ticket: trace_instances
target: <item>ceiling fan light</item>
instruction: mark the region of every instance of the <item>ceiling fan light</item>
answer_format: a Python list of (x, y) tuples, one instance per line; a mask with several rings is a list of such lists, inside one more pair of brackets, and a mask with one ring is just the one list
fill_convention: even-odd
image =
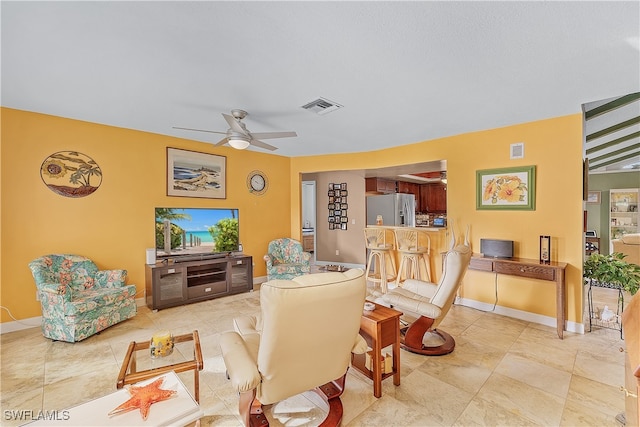
[(234, 148), (240, 150), (246, 149), (250, 144), (248, 140), (244, 139), (234, 138), (230, 138), (228, 141), (229, 145)]

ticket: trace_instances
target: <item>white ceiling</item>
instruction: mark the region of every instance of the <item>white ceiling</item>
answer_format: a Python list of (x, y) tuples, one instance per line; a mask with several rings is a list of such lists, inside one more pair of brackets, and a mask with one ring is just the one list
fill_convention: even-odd
[[(296, 131), (299, 137), (265, 141), (280, 148), (275, 154), (293, 156), (366, 151), (581, 112), (581, 104), (640, 91), (640, 2), (303, 2), (176, 2), (59, 2), (1, 1), (2, 106), (214, 143), (220, 140), (221, 135), (175, 130), (172, 126), (226, 131), (228, 126), (221, 115), (237, 107), (250, 112), (245, 122), (251, 132)], [(321, 96), (345, 106), (327, 115), (316, 115), (300, 107)]]

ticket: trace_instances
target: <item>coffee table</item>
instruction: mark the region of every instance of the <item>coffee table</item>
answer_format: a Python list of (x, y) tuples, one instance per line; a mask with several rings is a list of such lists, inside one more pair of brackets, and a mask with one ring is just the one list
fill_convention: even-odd
[[(203, 412), (177, 375), (173, 371), (158, 376), (164, 379), (161, 389), (174, 390), (178, 393), (172, 398), (151, 405), (147, 420), (143, 421), (139, 409), (109, 417), (108, 413), (131, 397), (127, 390), (121, 389), (101, 397), (67, 409), (55, 411), (48, 411), (47, 419), (41, 419), (25, 425), (32, 427), (41, 426), (72, 426), (76, 427), (109, 426), (129, 427), (134, 426), (191, 426), (204, 416)], [(157, 377), (152, 377), (136, 385), (140, 386), (145, 385), (153, 381)]]
[(174, 341), (176, 345), (183, 342), (193, 342), (193, 358), (185, 360), (184, 356), (175, 347), (172, 354), (164, 357), (152, 359), (150, 353), (150, 341), (138, 342), (133, 341), (130, 343), (119, 373), (116, 388), (121, 389), (124, 385), (136, 383), (166, 373), (173, 371), (177, 373), (194, 370), (194, 398), (199, 404), (199, 371), (203, 369), (203, 360), (198, 331), (194, 330), (192, 334), (179, 335), (174, 337)]
[[(372, 311), (363, 312), (361, 319), (360, 333), (372, 349), (373, 356), (372, 359), (372, 370), (367, 369), (365, 365), (366, 361), (366, 357), (364, 354), (360, 355), (352, 354), (351, 359), (352, 366), (365, 375), (373, 380), (374, 396), (378, 398), (382, 395), (382, 380), (392, 376), (394, 385), (400, 385), (400, 333), (399, 320), (403, 313), (394, 309), (377, 304), (374, 304), (376, 308)], [(382, 372), (381, 356), (382, 348), (392, 345), (392, 372), (386, 373)]]

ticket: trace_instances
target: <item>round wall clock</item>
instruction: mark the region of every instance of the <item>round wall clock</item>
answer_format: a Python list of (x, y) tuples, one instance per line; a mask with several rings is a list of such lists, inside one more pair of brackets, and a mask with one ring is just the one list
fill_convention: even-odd
[(254, 170), (248, 174), (247, 179), (247, 185), (250, 192), (256, 195), (262, 195), (267, 191), (268, 187), (268, 180), (264, 172), (258, 170)]

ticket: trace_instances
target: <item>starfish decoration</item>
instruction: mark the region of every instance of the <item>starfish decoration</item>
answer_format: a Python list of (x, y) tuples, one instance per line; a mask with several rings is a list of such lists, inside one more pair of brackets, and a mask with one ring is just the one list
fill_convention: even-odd
[(151, 404), (168, 399), (177, 394), (177, 391), (173, 390), (164, 390), (160, 388), (165, 378), (160, 378), (145, 386), (127, 386), (126, 389), (130, 393), (131, 398), (107, 414), (111, 416), (130, 411), (139, 408), (142, 416), (143, 420), (147, 419)]

